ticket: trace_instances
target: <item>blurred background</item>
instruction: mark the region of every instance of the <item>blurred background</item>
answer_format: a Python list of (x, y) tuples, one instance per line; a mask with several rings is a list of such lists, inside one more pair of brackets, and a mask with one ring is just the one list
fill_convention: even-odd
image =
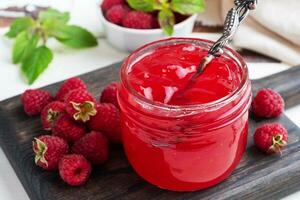
[[(265, 0), (259, 1), (259, 5), (255, 11), (251, 12), (250, 16), (241, 26), (234, 39), (233, 44), (235, 48), (246, 49), (262, 54), (283, 62), (289, 65), (295, 65), (300, 64), (300, 25), (298, 21), (300, 18), (300, 1), (294, 0)], [(87, 1), (73, 0), (66, 0), (62, 1), (56, 0), (1, 0), (0, 5), (0, 27), (4, 27), (9, 26), (10, 22), (17, 17), (24, 15), (25, 11), (25, 6), (32, 4), (41, 7), (52, 7), (64, 11), (69, 11), (71, 14), (71, 23), (81, 25), (91, 31), (99, 37), (104, 37), (104, 29), (100, 19), (100, 8), (101, 0), (91, 0)], [(200, 34), (194, 36), (214, 39), (222, 30), (222, 25), (227, 12), (233, 5), (233, 0), (206, 0), (205, 12), (198, 14), (193, 31)]]
[[(300, 25), (298, 21), (300, 18), (300, 12), (298, 11), (300, 7), (300, 1), (294, 0), (263, 0), (258, 1), (258, 5), (256, 10), (250, 13), (250, 15), (241, 26), (237, 34), (234, 38), (234, 46), (240, 48), (247, 49), (266, 55), (290, 65), (295, 65), (300, 64)], [(222, 25), (224, 17), (229, 9), (232, 7), (232, 0), (207, 0), (206, 12), (199, 15), (198, 20), (202, 22), (203, 25), (216, 26)]]

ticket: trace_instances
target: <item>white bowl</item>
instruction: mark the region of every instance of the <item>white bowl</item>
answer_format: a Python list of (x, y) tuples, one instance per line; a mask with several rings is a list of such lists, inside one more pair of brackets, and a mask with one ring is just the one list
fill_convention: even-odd
[[(163, 33), (162, 29), (136, 29), (126, 28), (112, 23), (106, 20), (100, 8), (100, 18), (103, 25), (105, 34), (110, 44), (119, 49), (125, 51), (131, 52), (140, 47), (148, 43), (158, 40), (164, 39), (170, 37)], [(193, 28), (197, 15), (195, 14), (174, 26), (174, 31), (172, 37), (183, 37), (192, 32)]]

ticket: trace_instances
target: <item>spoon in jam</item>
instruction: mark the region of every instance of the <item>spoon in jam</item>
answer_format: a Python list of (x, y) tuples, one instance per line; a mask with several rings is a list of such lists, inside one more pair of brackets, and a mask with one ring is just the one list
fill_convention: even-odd
[(216, 57), (220, 56), (224, 52), (223, 49), (233, 38), (241, 22), (246, 18), (249, 13), (250, 10), (254, 10), (256, 8), (257, 4), (257, 0), (236, 0), (234, 1), (235, 7), (229, 10), (225, 19), (223, 31), (222, 35), (212, 46), (208, 52), (207, 56), (204, 57), (200, 62), (198, 66), (198, 68), (196, 72), (191, 78), (187, 84), (183, 89), (181, 93), (182, 95), (195, 83), (197, 79), (204, 71), (206, 67), (208, 67), (212, 60)]

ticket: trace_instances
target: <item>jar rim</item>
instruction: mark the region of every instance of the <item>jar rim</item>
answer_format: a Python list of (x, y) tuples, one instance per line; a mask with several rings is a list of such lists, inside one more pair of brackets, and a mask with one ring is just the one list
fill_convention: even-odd
[(224, 47), (224, 54), (226, 54), (237, 62), (239, 67), (241, 67), (242, 71), (242, 79), (240, 85), (233, 92), (228, 95), (216, 100), (210, 102), (204, 103), (200, 103), (185, 105), (170, 105), (159, 102), (156, 102), (148, 99), (140, 94), (130, 86), (130, 84), (127, 78), (128, 68), (132, 66), (140, 56), (134, 59), (135, 62), (131, 61), (136, 55), (147, 49), (151, 49), (151, 47), (157, 47), (168, 44), (176, 44), (176, 42), (183, 43), (187, 42), (193, 44), (206, 44), (212, 46), (214, 42), (209, 40), (196, 38), (174, 37), (170, 38), (156, 41), (146, 44), (134, 51), (126, 58), (121, 66), (120, 74), (120, 78), (121, 82), (130, 93), (136, 98), (144, 103), (157, 108), (171, 110), (173, 111), (180, 110), (209, 109), (221, 106), (230, 102), (234, 100), (239, 95), (242, 90), (243, 92), (246, 86), (247, 86), (249, 81), (248, 76), (248, 69), (246, 64), (244, 60), (241, 55), (234, 50), (228, 47)]

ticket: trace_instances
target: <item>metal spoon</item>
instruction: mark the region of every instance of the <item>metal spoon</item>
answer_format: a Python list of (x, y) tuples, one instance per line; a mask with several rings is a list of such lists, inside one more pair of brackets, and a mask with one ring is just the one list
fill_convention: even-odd
[(224, 23), (224, 27), (222, 36), (214, 43), (208, 52), (208, 55), (203, 58), (200, 63), (199, 63), (197, 72), (195, 73), (189, 81), (185, 88), (183, 89), (182, 94), (193, 85), (194, 81), (195, 83), (200, 74), (202, 74), (205, 69), (215, 57), (222, 55), (224, 46), (228, 44), (232, 39), (236, 32), (240, 24), (246, 17), (249, 13), (250, 10), (254, 10), (256, 8), (257, 4), (257, 0), (235, 0), (234, 2), (236, 7), (230, 9), (227, 15)]

